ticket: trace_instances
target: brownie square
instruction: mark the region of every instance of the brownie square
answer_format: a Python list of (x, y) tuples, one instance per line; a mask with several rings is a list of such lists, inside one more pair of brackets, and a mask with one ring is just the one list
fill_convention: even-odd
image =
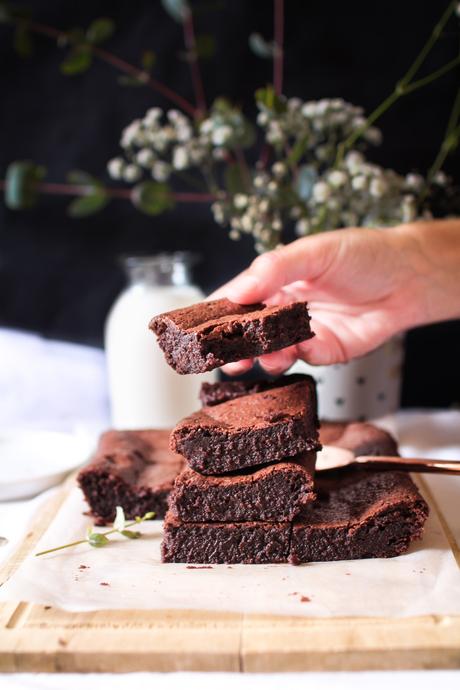
[(164, 538), (162, 544), (162, 560), (166, 563), (195, 563), (199, 564), (224, 563), (233, 564), (237, 563), (250, 564), (286, 563), (289, 552), (291, 524), (287, 522), (199, 523), (183, 523), (168, 512), (164, 525)]
[(428, 512), (428, 507), (409, 475), (399, 472), (378, 472), (348, 469), (319, 475), (316, 482), (317, 500), (306, 507), (299, 518), (294, 522), (291, 540), (290, 559), (295, 564), (312, 561), (329, 561), (398, 556), (406, 552), (411, 542), (421, 537)]
[(316, 409), (316, 394), (314, 380), (310, 376), (303, 381), (271, 390), (252, 394), (211, 407), (205, 407), (182, 420), (174, 429), (171, 436), (171, 448), (185, 457), (192, 469), (205, 474), (222, 474), (248, 467), (267, 464), (306, 452), (320, 450)]
[(97, 449), (89, 464), (80, 471), (77, 480), (97, 524), (111, 523), (115, 519), (116, 506), (120, 505), (124, 510), (126, 517), (132, 519), (154, 510), (156, 519), (163, 519), (167, 509), (167, 500), (175, 479), (185, 465), (184, 460), (169, 449), (170, 430), (152, 430), (124, 431), (110, 430), (101, 435)]
[(169, 498), (169, 509), (171, 515), (185, 522), (245, 522), (258, 521), (279, 522), (292, 520), (308, 502), (314, 499), (313, 478), (316, 455), (315, 451), (301, 455), (291, 461), (272, 464), (253, 471), (223, 476), (204, 476), (189, 468), (184, 469), (177, 478)]
[(314, 335), (310, 328), (310, 319), (306, 302), (297, 302), (281, 306), (267, 306), (262, 303), (247, 305), (238, 305), (225, 299), (199, 303), (189, 307), (160, 314), (151, 320), (149, 327), (153, 331), (169, 365), (181, 374), (200, 373), (208, 371), (228, 363), (269, 353), (308, 339)]

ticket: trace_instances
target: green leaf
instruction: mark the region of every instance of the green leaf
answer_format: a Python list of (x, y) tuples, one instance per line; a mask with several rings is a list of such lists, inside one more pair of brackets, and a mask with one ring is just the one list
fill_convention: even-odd
[(161, 0), (163, 7), (170, 16), (177, 22), (182, 23), (186, 20), (191, 10), (189, 4), (186, 0)]
[(213, 114), (229, 115), (235, 110), (230, 101), (224, 97), (220, 97), (215, 99), (212, 105), (211, 109)]
[(127, 75), (118, 75), (118, 81), (119, 85), (123, 86), (134, 87), (139, 87), (145, 85), (145, 81), (138, 78)]
[(36, 164), (32, 161), (15, 161), (9, 165), (6, 172), (5, 185), (5, 203), (7, 207), (13, 210), (25, 209), (34, 206), (38, 198), (39, 194), (37, 184), (42, 180), (46, 173), (46, 169)]
[(283, 114), (286, 110), (286, 103), (284, 98), (280, 98), (276, 93), (272, 85), (267, 85), (267, 87), (258, 89), (255, 94), (256, 104), (263, 109), (271, 110), (278, 114)]
[(154, 511), (146, 512), (142, 519), (143, 520), (150, 520), (154, 518), (156, 514)]
[(90, 545), (96, 548), (100, 548), (104, 546), (109, 543), (109, 539), (103, 534), (93, 532), (88, 535), (87, 540)]
[(216, 44), (215, 37), (210, 34), (204, 34), (196, 36), (196, 53), (199, 58), (204, 60), (209, 59), (215, 55), (216, 49)]
[(133, 187), (132, 194), (132, 200), (135, 206), (140, 210), (149, 215), (158, 215), (165, 211), (173, 208), (175, 204), (170, 188), (167, 184), (151, 181), (145, 181)]
[(113, 35), (115, 28), (115, 23), (111, 18), (103, 17), (92, 21), (86, 32), (87, 41), (92, 44), (99, 44), (109, 39)]
[(137, 539), (141, 537), (141, 532), (137, 531), (125, 530), (121, 530), (121, 534), (127, 538), (132, 539)]
[(302, 157), (306, 150), (308, 145), (308, 137), (303, 137), (298, 139), (292, 148), (286, 160), (288, 165), (296, 165)]
[(299, 197), (304, 201), (308, 201), (311, 195), (313, 187), (317, 179), (317, 172), (315, 168), (311, 166), (305, 165), (299, 169), (295, 184), (295, 189)]
[(68, 206), (67, 211), (69, 216), (75, 218), (82, 218), (93, 214), (103, 209), (109, 203), (109, 198), (105, 190), (101, 189), (94, 193), (74, 199)]
[(119, 531), (121, 531), (124, 529), (126, 521), (124, 511), (122, 507), (120, 506), (116, 506), (116, 516), (113, 524), (113, 528)]
[(14, 35), (14, 48), (17, 54), (22, 58), (26, 58), (30, 57), (33, 51), (33, 46), (29, 28), (28, 22), (20, 22), (17, 26)]
[(236, 164), (230, 164), (225, 170), (224, 174), (224, 178), (225, 186), (230, 195), (234, 195), (238, 193), (242, 193), (245, 192), (244, 177), (242, 169), (239, 164), (235, 163)]
[(153, 68), (156, 62), (156, 54), (151, 50), (145, 50), (142, 55), (142, 66), (145, 71), (150, 72)]
[(264, 39), (261, 34), (257, 33), (252, 33), (249, 37), (249, 46), (253, 53), (259, 57), (266, 59), (271, 59), (275, 56), (276, 52), (276, 46), (274, 42), (269, 42)]
[(92, 55), (90, 49), (84, 46), (78, 46), (70, 52), (65, 60), (61, 63), (60, 67), (61, 73), (70, 76), (86, 72), (92, 64)]

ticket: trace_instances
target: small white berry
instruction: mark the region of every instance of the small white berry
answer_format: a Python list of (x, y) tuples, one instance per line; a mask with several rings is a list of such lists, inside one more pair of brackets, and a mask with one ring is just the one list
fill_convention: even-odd
[(234, 204), (236, 208), (241, 209), (245, 208), (246, 207), (248, 203), (248, 199), (247, 195), (239, 193), (235, 195), (234, 200)]
[(107, 165), (107, 169), (109, 174), (112, 179), (118, 180), (122, 178), (125, 165), (125, 161), (122, 158), (118, 157), (110, 160)]
[(134, 182), (138, 180), (141, 176), (141, 170), (138, 165), (133, 164), (129, 164), (124, 168), (123, 175), (123, 179), (127, 182)]
[(308, 234), (308, 233), (310, 229), (310, 225), (307, 219), (301, 218), (296, 224), (295, 231), (296, 229), (296, 234), (300, 236)]
[(331, 190), (328, 184), (321, 181), (314, 184), (312, 192), (314, 200), (320, 203), (327, 201), (331, 194)]

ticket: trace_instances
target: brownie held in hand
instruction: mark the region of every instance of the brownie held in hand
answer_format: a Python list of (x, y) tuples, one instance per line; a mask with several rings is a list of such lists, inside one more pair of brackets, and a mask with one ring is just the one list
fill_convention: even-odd
[(289, 461), (276, 463), (252, 471), (222, 476), (203, 476), (189, 468), (184, 469), (177, 478), (169, 498), (169, 510), (171, 515), (185, 522), (233, 522), (268, 521), (280, 522), (292, 520), (308, 502), (314, 499), (313, 480), (316, 452), (302, 454)]
[(121, 431), (112, 430), (102, 434), (98, 447), (90, 463), (80, 471), (77, 480), (98, 525), (114, 521), (117, 504), (124, 509), (126, 517), (132, 519), (153, 510), (157, 519), (163, 518), (167, 508), (167, 500), (175, 479), (184, 466), (184, 460), (169, 449), (169, 430), (155, 430)]
[(319, 450), (318, 427), (315, 384), (312, 378), (308, 377), (303, 381), (275, 389), (252, 394), (211, 407), (205, 407), (182, 420), (174, 429), (171, 436), (171, 446), (174, 451), (184, 456), (192, 468), (204, 474), (220, 474), (258, 465), (262, 465), (306, 452)]
[(267, 306), (261, 303), (249, 305), (238, 305), (226, 299), (219, 299), (164, 313), (153, 318), (148, 326), (156, 335), (161, 348), (169, 365), (181, 374), (188, 374), (205, 372), (221, 366), (227, 363), (272, 352), (300, 342), (310, 338), (314, 335), (310, 328), (310, 319), (305, 301), (281, 306)]

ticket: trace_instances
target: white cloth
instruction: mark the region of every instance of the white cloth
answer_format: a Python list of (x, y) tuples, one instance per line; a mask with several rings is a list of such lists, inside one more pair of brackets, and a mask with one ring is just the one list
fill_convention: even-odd
[[(0, 329), (0, 360), (3, 364), (0, 374), (0, 412), (1, 426), (72, 430), (77, 425), (86, 425), (92, 429), (105, 427), (109, 421), (103, 352), (97, 349), (47, 341), (38, 337)], [(163, 690), (175, 690), (186, 686), (189, 690), (214, 688), (217, 682), (223, 690), (238, 684), (241, 689), (252, 688), (276, 689), (287, 684), (294, 690), (310, 686), (318, 690), (347, 689), (359, 690), (372, 686), (375, 690), (386, 689), (390, 683), (394, 690), (414, 687), (423, 690), (437, 686), (449, 690), (460, 687), (460, 671), (418, 671), (413, 672), (326, 673), (280, 674), (267, 675), (259, 674), (243, 677), (233, 674), (158, 674), (154, 673), (85, 675), (83, 679), (80, 674), (30, 674), (0, 675), (0, 686), (6, 690), (48, 690), (81, 688), (82, 681), (89, 687), (96, 685), (102, 690), (135, 687), (141, 690), (153, 687)], [(396, 425), (403, 451), (414, 445), (412, 438), (417, 437), (417, 446), (423, 447), (427, 456), (460, 458), (460, 412), (405, 412), (397, 416)], [(0, 547), (0, 561), (21, 539), (41, 497), (28, 501), (0, 504), (0, 525), (12, 521), (16, 523), (16, 528), (10, 531), (8, 547)], [(451, 528), (456, 537), (460, 536), (458, 516), (447, 516)], [(451, 478), (436, 477), (442, 483)]]

